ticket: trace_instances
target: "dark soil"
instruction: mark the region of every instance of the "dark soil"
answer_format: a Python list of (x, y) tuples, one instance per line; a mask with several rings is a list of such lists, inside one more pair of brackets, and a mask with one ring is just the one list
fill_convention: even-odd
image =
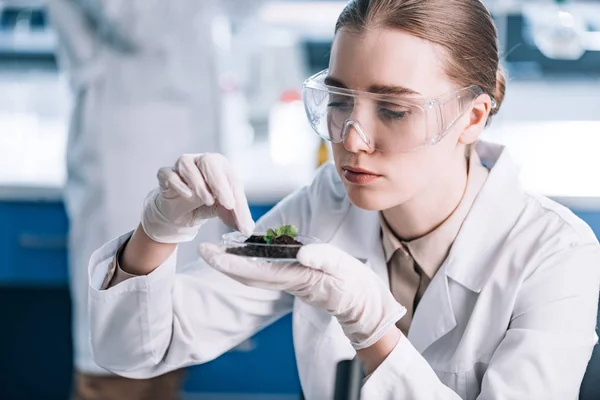
[(246, 240), (245, 243), (263, 244), (263, 246), (257, 246), (249, 245), (242, 247), (234, 247), (226, 249), (227, 253), (238, 255), (252, 257), (275, 258), (295, 258), (302, 244), (291, 237), (286, 235), (275, 238), (271, 244), (274, 245), (297, 245), (297, 247), (286, 247), (268, 246), (263, 236), (253, 235)]

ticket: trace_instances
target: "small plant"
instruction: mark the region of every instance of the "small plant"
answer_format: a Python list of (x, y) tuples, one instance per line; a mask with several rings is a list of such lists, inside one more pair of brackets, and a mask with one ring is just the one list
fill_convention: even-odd
[(284, 225), (274, 229), (268, 229), (265, 235), (253, 235), (246, 239), (244, 246), (227, 248), (227, 252), (233, 254), (251, 257), (272, 258), (284, 258), (291, 259), (295, 258), (300, 248), (304, 244), (297, 240), (299, 236), (297, 227), (290, 225)]
[(275, 229), (268, 229), (264, 239), (267, 244), (271, 244), (274, 240), (282, 236), (287, 236), (293, 239), (297, 237), (298, 233), (298, 229), (292, 225), (283, 225)]

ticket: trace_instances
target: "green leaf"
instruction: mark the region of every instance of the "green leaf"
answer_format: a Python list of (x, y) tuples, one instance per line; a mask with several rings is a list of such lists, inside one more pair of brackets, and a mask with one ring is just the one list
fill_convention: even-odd
[(264, 239), (267, 244), (271, 244), (275, 238), (282, 236), (289, 236), (295, 239), (298, 234), (298, 230), (295, 226), (291, 225), (284, 225), (274, 229), (268, 229), (264, 237)]
[(294, 238), (298, 235), (298, 231), (296, 227), (291, 225), (283, 225), (277, 229), (278, 236), (283, 236), (285, 235)]
[(268, 229), (266, 234), (264, 237), (264, 238), (267, 243), (267, 244), (271, 244), (274, 239), (278, 236), (275, 230), (272, 229)]

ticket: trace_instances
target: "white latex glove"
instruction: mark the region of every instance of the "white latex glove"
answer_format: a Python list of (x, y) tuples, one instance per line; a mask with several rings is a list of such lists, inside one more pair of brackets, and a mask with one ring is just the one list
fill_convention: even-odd
[(355, 258), (332, 245), (319, 243), (303, 246), (298, 253), (297, 258), (300, 263), (284, 264), (252, 261), (246, 258), (226, 253), (224, 248), (210, 244), (200, 244), (199, 252), (203, 259), (215, 269), (244, 284), (259, 288), (285, 291), (313, 306), (325, 309), (337, 319), (356, 350), (363, 349), (374, 344), (406, 313), (406, 309), (395, 300), (386, 284), (368, 267)]
[(145, 232), (151, 239), (163, 243), (179, 243), (193, 240), (203, 222), (208, 219), (218, 217), (229, 227), (250, 236), (253, 231), (254, 225), (242, 184), (235, 175), (232, 167), (226, 158), (219, 154), (206, 154), (182, 155), (173, 167), (161, 168), (158, 173), (159, 186), (148, 194), (145, 200), (142, 218), (142, 225)]

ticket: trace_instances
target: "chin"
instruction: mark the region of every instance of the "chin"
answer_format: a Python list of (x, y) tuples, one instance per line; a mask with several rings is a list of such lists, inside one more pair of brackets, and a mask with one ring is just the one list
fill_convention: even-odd
[(372, 211), (382, 211), (393, 207), (403, 202), (396, 198), (392, 199), (390, 195), (377, 190), (368, 189), (366, 188), (346, 187), (349, 200), (355, 206), (362, 209)]

